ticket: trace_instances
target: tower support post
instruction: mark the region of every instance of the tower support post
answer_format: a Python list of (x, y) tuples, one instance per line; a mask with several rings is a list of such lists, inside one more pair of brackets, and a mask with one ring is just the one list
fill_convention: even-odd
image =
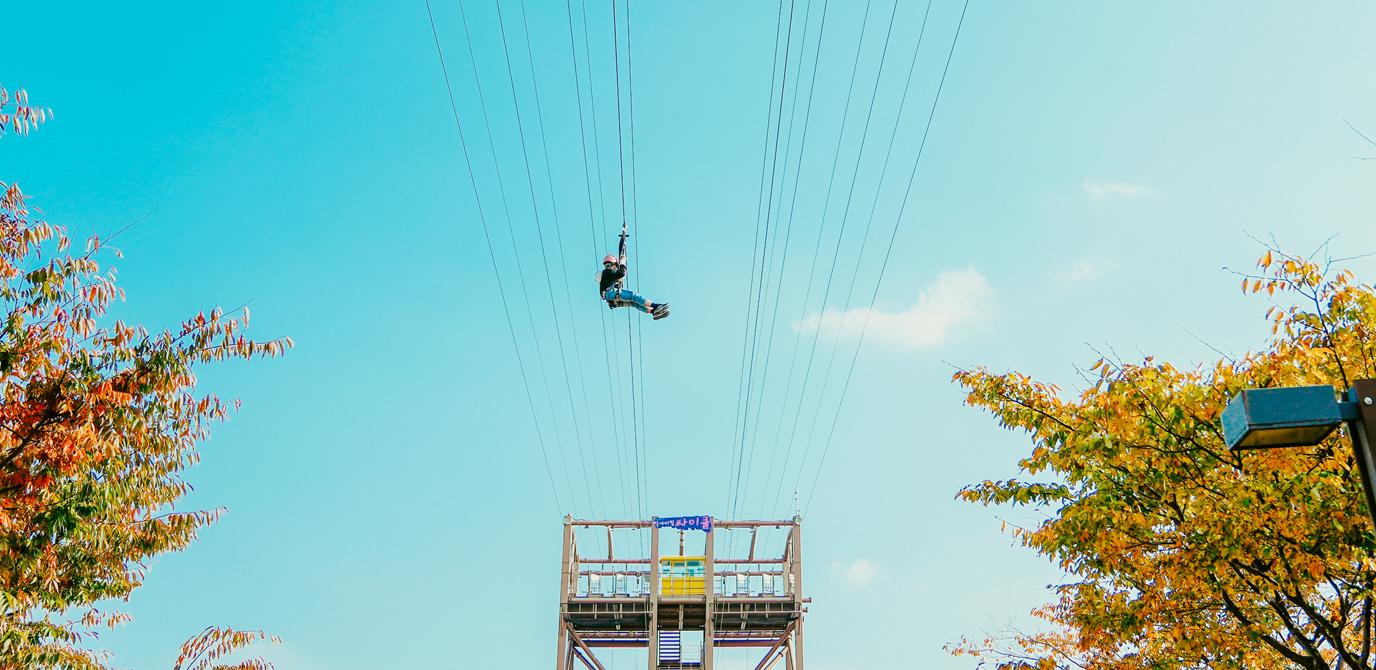
[(556, 670), (566, 670), (570, 661), (569, 654), (569, 643), (567, 637), (567, 625), (565, 619), (570, 589), (570, 574), (572, 570), (572, 557), (573, 529), (571, 516), (566, 516), (564, 522), (562, 554), (560, 574), (559, 614), (558, 629), (558, 654)]
[(648, 629), (648, 670), (657, 670), (659, 661), (659, 630), (658, 611), (661, 581), (659, 574), (660, 570), (659, 529), (651, 525), (650, 560), (648, 574), (650, 581)]
[(791, 533), (791, 568), (794, 579), (794, 599), (799, 616), (794, 629), (794, 638), (792, 648), (794, 653), (790, 659), (791, 670), (804, 670), (803, 635), (805, 612), (805, 602), (802, 596), (803, 590), (803, 580), (801, 548), (801, 516), (794, 515)]
[(565, 625), (562, 619), (562, 612), (559, 627), (559, 643), (556, 670), (566, 670), (570, 660), (568, 657), (569, 649), (569, 643), (567, 638)]
[(713, 670), (714, 664), (714, 600), (715, 596), (714, 579), (715, 568), (714, 535), (713, 530), (707, 530), (705, 544), (705, 559), (704, 592), (705, 596), (704, 611), (705, 618), (703, 638), (702, 665), (703, 670)]

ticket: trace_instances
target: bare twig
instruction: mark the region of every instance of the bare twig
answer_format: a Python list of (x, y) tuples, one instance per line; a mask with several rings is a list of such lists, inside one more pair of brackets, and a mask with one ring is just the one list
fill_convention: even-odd
[(104, 240), (104, 244), (107, 244), (124, 232), (144, 221), (147, 219), (160, 208), (160, 202), (155, 207), (143, 216), (120, 229)]
[[(1376, 145), (1376, 142), (1366, 136), (1360, 131), (1355, 128), (1346, 118), (1343, 118), (1344, 123), (1355, 133), (1364, 140), (1370, 144)], [(1359, 160), (1376, 160), (1376, 157), (1372, 157), (1352, 156)]]
[(1236, 360), (1235, 357), (1225, 353), (1207, 342), (1189, 330), (1181, 324), (1176, 324), (1185, 332), (1195, 339), (1221, 356), (1228, 360), (1230, 364), (1236, 364)]

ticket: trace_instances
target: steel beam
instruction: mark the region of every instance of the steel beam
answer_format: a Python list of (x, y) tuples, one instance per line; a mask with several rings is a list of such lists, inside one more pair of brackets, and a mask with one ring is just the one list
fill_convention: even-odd
[(653, 521), (627, 520), (592, 520), (580, 519), (573, 521), (574, 525), (581, 527), (596, 527), (605, 526), (617, 528), (646, 528), (652, 526)]
[(795, 516), (791, 534), (792, 563), (791, 567), (795, 578), (793, 597), (796, 603), (795, 609), (799, 612), (799, 617), (794, 624), (794, 639), (792, 647), (796, 647), (796, 660), (790, 650), (789, 670), (803, 670), (804, 666), (803, 642), (804, 600), (802, 596), (803, 590), (801, 540), (801, 516)]
[(573, 652), (573, 657), (582, 662), (585, 667), (589, 670), (598, 670), (584, 655), (575, 648)]
[(705, 574), (704, 578), (705, 610), (705, 617), (703, 639), (702, 670), (713, 670), (714, 662), (714, 640), (715, 632), (713, 624), (715, 591), (714, 582), (714, 532), (708, 530), (705, 541)]
[(648, 625), (648, 670), (658, 670), (659, 634), (658, 609), (660, 592), (659, 565), (660, 561), (659, 550), (659, 529), (651, 526), (650, 585), (649, 601), (650, 609), (650, 615)]
[(580, 657), (586, 665), (590, 663), (589, 670), (606, 670), (588, 646), (575, 631), (570, 630), (569, 634), (572, 641), (587, 657)]
[(573, 534), (573, 529), (571, 516), (566, 516), (564, 520), (563, 540), (560, 579), (558, 638), (558, 656), (556, 670), (567, 670), (566, 657), (567, 653), (566, 634), (567, 630), (564, 615), (569, 597), (569, 583), (570, 575), (575, 569), (572, 563), (571, 549)]
[(787, 648), (782, 649), (772, 649), (762, 658), (760, 662), (755, 668), (755, 670), (769, 670), (774, 667), (780, 659), (784, 657)]
[(766, 653), (760, 663), (755, 670), (764, 670), (766, 661), (783, 647), (787, 645), (789, 639), (789, 635), (793, 632), (796, 624), (790, 624), (788, 628), (775, 640)]

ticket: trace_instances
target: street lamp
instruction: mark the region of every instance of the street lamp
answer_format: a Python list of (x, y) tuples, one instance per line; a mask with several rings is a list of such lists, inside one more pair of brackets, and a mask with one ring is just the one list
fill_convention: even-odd
[(1373, 489), (1373, 481), (1376, 477), (1376, 461), (1373, 457), (1372, 445), (1376, 443), (1376, 379), (1354, 380), (1341, 403), (1336, 398), (1336, 391), (1331, 385), (1243, 390), (1231, 400), (1221, 415), (1226, 446), (1232, 451), (1254, 449), (1317, 445), (1342, 423), (1347, 423), (1364, 493), (1367, 511), (1376, 527), (1376, 493)]

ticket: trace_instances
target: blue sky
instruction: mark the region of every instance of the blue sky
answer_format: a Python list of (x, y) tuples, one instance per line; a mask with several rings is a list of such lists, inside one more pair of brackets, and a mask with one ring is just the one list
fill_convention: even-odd
[[(1343, 122), (1376, 136), (1374, 10), (1368, 3), (970, 3), (903, 218), (896, 216), (962, 5), (934, 0), (884, 180), (880, 176), (926, 2), (873, 0), (862, 43), (863, 0), (830, 0), (811, 108), (800, 93), (781, 194), (794, 192), (785, 264), (779, 240), (760, 335), (742, 486), (734, 487), (743, 352), (749, 305), (779, 3), (761, 2), (633, 3), (635, 285), (652, 299), (674, 303), (669, 320), (639, 322), (635, 356), (629, 356), (625, 312), (608, 313), (592, 290), (592, 276), (620, 221), (610, 5), (588, 0), (590, 51), (583, 51), (581, 1), (572, 3), (582, 88), (575, 88), (566, 3), (502, 1), (510, 74), (492, 1), (464, 3), (493, 134), (489, 145), (457, 0), (431, 0), (530, 389), (523, 383), (423, 3), (29, 3), (10, 7), (2, 84), (54, 109), (55, 119), (30, 136), (0, 139), (1, 181), (17, 181), (54, 224), (105, 235), (148, 215), (118, 239), (124, 320), (164, 328), (201, 309), (250, 305), (257, 337), (291, 336), (298, 345), (284, 359), (204, 368), (200, 388), (245, 402), (204, 448), (190, 505), (230, 509), (188, 552), (162, 558), (127, 607), (135, 622), (101, 637), (123, 668), (171, 667), (178, 644), (210, 623), (268, 630), (286, 641), (266, 654), (283, 669), (539, 667), (552, 663), (561, 516), (790, 514), (795, 483), (805, 515), (811, 668), (970, 667), (940, 646), (1007, 620), (1022, 622), (1060, 574), (1000, 531), (1001, 514), (954, 501), (962, 484), (1011, 475), (1028, 442), (963, 404), (949, 376), (959, 366), (1022, 371), (1072, 389), (1097, 350), (1191, 364), (1264, 344), (1266, 299), (1243, 296), (1227, 267), (1249, 269), (1272, 235), (1285, 250), (1308, 254), (1329, 238), (1334, 257), (1376, 252), (1372, 147)], [(823, 0), (792, 3), (802, 74), (810, 76)], [(866, 311), (874, 308), (839, 415), (836, 404)], [(629, 434), (643, 430), (642, 495), (637, 506)], [(883, 247), (898, 221), (893, 254), (874, 305), (870, 304)], [(627, 426), (631, 358), (645, 425)], [(820, 331), (808, 397), (796, 399), (808, 347)], [(578, 94), (592, 153), (592, 200), (580, 137)], [(789, 121), (800, 60), (793, 50), (784, 119)], [(877, 87), (882, 39), (892, 12), (895, 26)], [(1365, 281), (1376, 275), (1371, 258), (1346, 262)], [(851, 68), (857, 72), (854, 98), (839, 142)], [(512, 103), (513, 81), (528, 145), (523, 153)], [(863, 153), (859, 139), (871, 94), (876, 102)], [(875, 231), (861, 255), (859, 235), (873, 210)], [(836, 286), (820, 304), (834, 252)], [(808, 138), (797, 163), (802, 119), (810, 108)], [(837, 186), (823, 216), (833, 160)], [(623, 145), (630, 151), (628, 88)], [(541, 91), (537, 118), (530, 63)]]

